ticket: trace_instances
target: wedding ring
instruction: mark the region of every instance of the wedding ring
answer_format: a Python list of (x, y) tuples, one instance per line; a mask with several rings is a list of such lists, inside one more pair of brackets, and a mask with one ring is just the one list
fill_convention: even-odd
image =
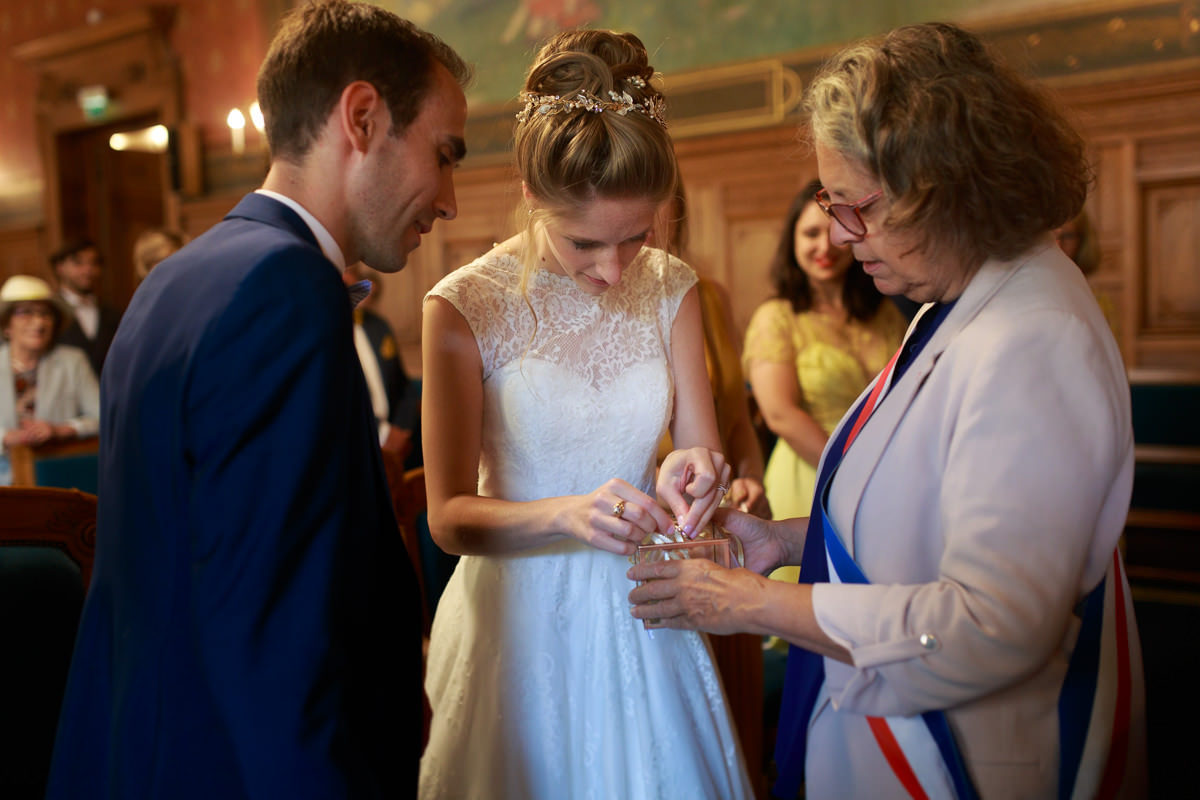
[(723, 495), (728, 493), (728, 487), (723, 484), (718, 484), (717, 488)]
[(625, 500), (620, 500), (616, 503), (615, 503), (612, 509), (612, 515), (618, 518), (622, 517), (626, 504)]

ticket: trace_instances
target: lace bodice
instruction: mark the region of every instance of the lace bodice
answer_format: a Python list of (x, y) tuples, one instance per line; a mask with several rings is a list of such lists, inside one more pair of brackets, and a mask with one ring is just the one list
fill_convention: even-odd
[(589, 492), (609, 477), (619, 477), (648, 492), (652, 487), (656, 446), (667, 426), (674, 396), (670, 370), (670, 332), (680, 301), (697, 279), (689, 267), (659, 250), (644, 248), (616, 285), (600, 296), (587, 295), (571, 278), (540, 270), (530, 278), (526, 297), (519, 290), (520, 261), (498, 249), (446, 276), (429, 294), (446, 298), (464, 317), (476, 337), (483, 365), (484, 414), (480, 477), (480, 494), (516, 500)]

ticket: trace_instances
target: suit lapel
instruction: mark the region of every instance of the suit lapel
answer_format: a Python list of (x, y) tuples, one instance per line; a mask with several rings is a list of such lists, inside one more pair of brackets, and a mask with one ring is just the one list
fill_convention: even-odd
[[(836, 483), (839, 495), (856, 498), (850, 526), (835, 526), (852, 558), (855, 556), (853, 532), (866, 487), (894, 433), (945, 350), (963, 328), (967, 326), (1007, 281), (1022, 267), (1046, 248), (1040, 243), (1013, 261), (988, 260), (979, 270), (931, 338), (898, 381), (889, 388), (845, 455), (837, 471)], [(846, 420), (845, 416), (829, 440), (834, 441)], [(911, 325), (905, 340), (913, 333)], [(871, 390), (869, 385), (863, 395)]]

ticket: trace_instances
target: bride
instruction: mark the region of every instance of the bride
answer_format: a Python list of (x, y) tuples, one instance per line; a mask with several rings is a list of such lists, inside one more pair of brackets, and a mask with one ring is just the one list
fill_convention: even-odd
[[(528, 75), (515, 133), (515, 154), (528, 213), (525, 230), (442, 280), (425, 300), (423, 340), (425, 459), (431, 531), (439, 546), (462, 557), (439, 603), (432, 630), (426, 685), (433, 711), (430, 739), (421, 764), (420, 797), (586, 798), (751, 797), (745, 765), (707, 644), (697, 633), (645, 630), (629, 613), (627, 569), (636, 543), (655, 531), (696, 531), (706, 524), (725, 493), (731, 470), (722, 456), (704, 358), (695, 273), (681, 261), (646, 245), (660, 205), (671, 196), (678, 168), (645, 49), (635, 35), (589, 30), (560, 33), (543, 48)], [(677, 446), (655, 480), (656, 446), (668, 427)]]

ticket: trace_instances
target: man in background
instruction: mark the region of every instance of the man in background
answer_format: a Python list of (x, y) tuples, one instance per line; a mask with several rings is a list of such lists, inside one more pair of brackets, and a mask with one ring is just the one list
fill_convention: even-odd
[(354, 308), (354, 331), (355, 345), (369, 390), (373, 409), (378, 428), (381, 448), (387, 453), (394, 454), (406, 471), (422, 465), (419, 425), (420, 385), (410, 379), (404, 368), (393, 330), (385, 318), (371, 309), (372, 302), (377, 298), (380, 290), (379, 281), (360, 264), (351, 264), (342, 275), (351, 292), (367, 292)]
[(272, 163), (262, 189), (245, 197), (224, 220), (152, 270), (131, 302), (109, 355), (102, 383), (101, 475), (95, 571), (84, 608), (56, 742), (48, 798), (363, 798), (415, 796), (423, 709), (420, 593), (395, 522), (368, 392), (354, 347), (351, 305), (340, 271), (358, 259), (383, 272), (396, 272), (436, 221), (457, 215), (452, 170), (463, 157), (468, 67), (446, 44), (375, 5), (319, 0), (291, 11), (273, 41), (257, 78)]
[(104, 265), (103, 260), (94, 242), (85, 238), (76, 238), (67, 242), (51, 256), (51, 264), (61, 296), (73, 310), (74, 320), (59, 338), (59, 343), (74, 346), (84, 350), (95, 373), (99, 377), (108, 350), (114, 337), (121, 318), (121, 311), (100, 302), (97, 293)]

